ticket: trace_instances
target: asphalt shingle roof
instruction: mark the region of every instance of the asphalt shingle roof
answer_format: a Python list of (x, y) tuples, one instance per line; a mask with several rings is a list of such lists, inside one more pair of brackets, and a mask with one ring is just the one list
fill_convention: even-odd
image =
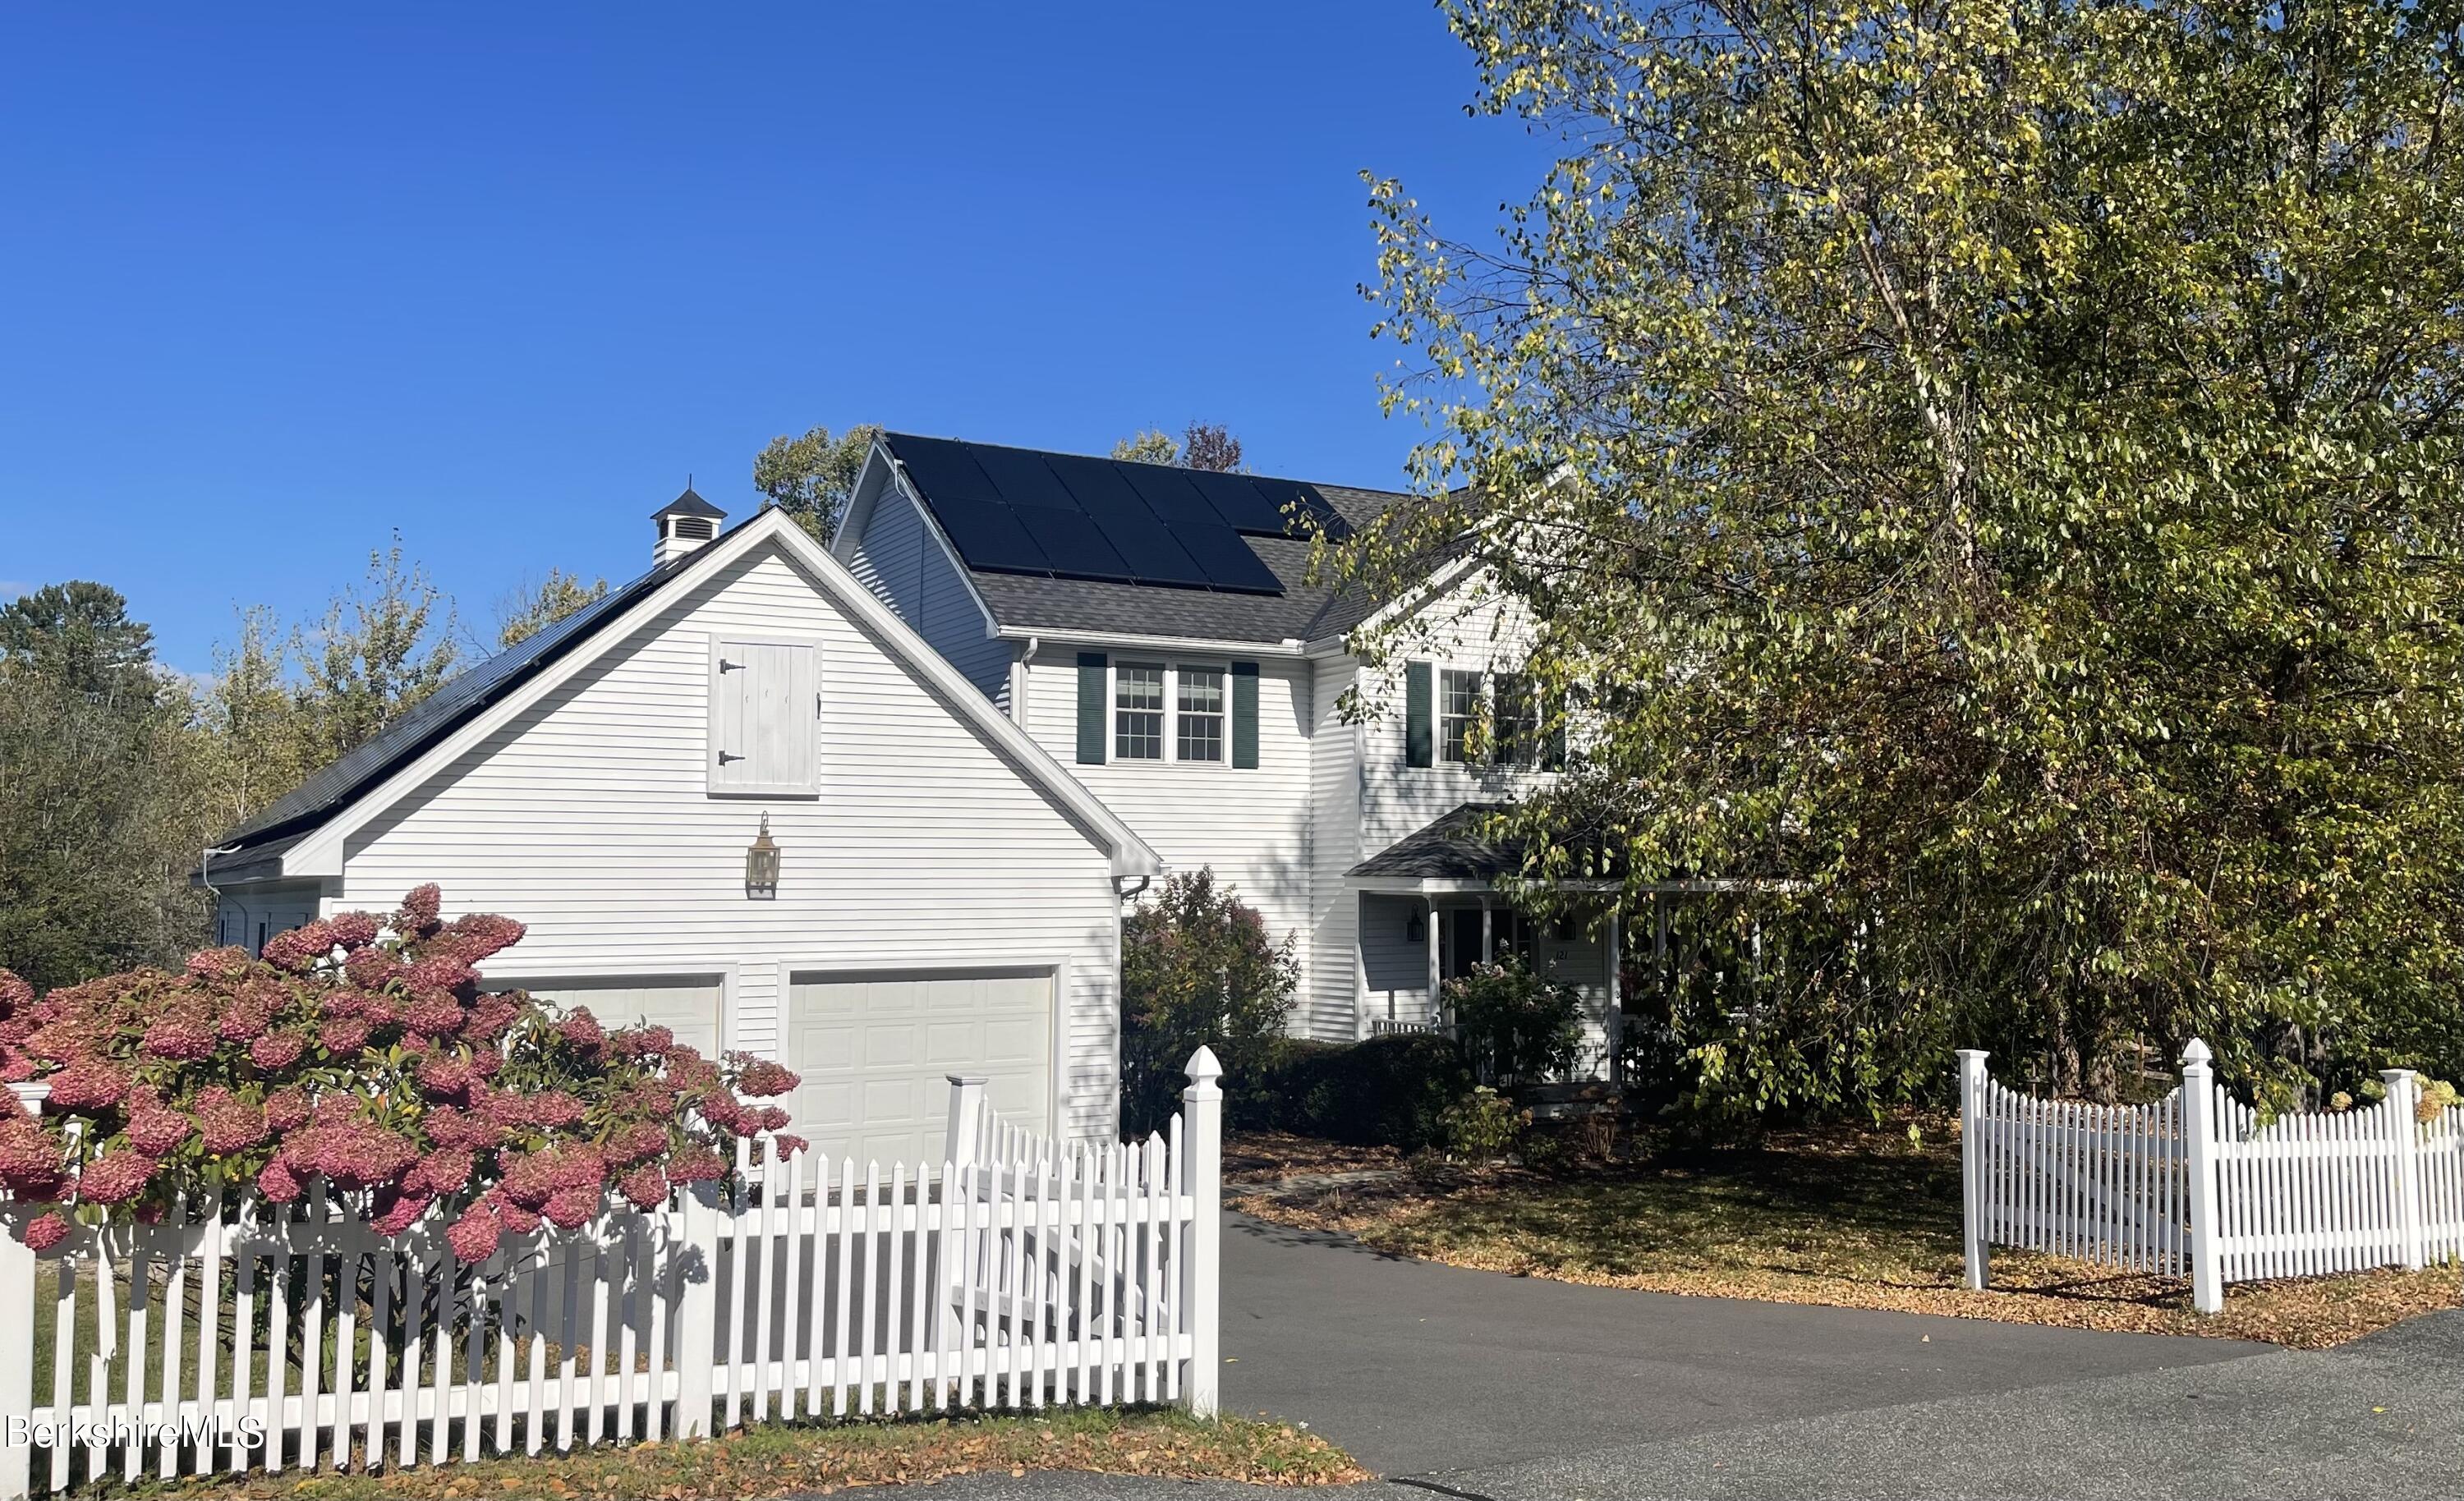
[(1520, 840), (1493, 841), (1484, 836), (1482, 825), (1487, 817), (1505, 811), (1507, 804), (1491, 802), (1466, 802), (1346, 872), (1353, 878), (1455, 879), (1491, 879), (1522, 868), (1525, 848)]

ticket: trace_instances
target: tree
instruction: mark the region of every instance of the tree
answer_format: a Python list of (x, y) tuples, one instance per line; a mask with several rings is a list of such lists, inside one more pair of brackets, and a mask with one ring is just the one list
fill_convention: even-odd
[(127, 617), (124, 597), (101, 584), (78, 581), (44, 588), (0, 610), (0, 964), (47, 984), (175, 956), (202, 928), (202, 903), (187, 889), (186, 873), (212, 816), (194, 796), (195, 750), (186, 720), (187, 698), (152, 660), (150, 629)]
[(1497, 595), (1529, 616), (1544, 703), (1585, 692), (1569, 778), (1514, 815), (1547, 877), (1605, 841), (1631, 881), (1702, 871), (1763, 883), (1736, 911), (1772, 956), (1755, 1008), (1683, 1022), (1706, 1095), (1754, 1105), (1875, 1103), (1941, 1090), (1957, 1042), (2039, 1059), (2062, 1086), (2093, 1088), (2200, 1033), (2229, 1071), (2338, 1085), (2380, 1065), (2464, 1063), (2464, 191), (2453, 13), (2377, 0), (2215, 8), (2180, 0), (2123, 6), (1608, 4), (1450, 0), (1445, 13), (1478, 63), (1478, 107), (1553, 133), (1560, 158), (1491, 250), (1448, 241), (1394, 182), (1372, 185), (1381, 247), (1378, 332), (1417, 352), (1387, 403), (1438, 421), (1415, 463), (1430, 502), (1347, 548), (1340, 571), (1395, 586), (1416, 550), (1467, 533)]
[(1222, 424), (1192, 421), (1179, 440), (1158, 429), (1143, 429), (1114, 445), (1111, 456), (1118, 460), (1181, 467), (1195, 469), (1231, 472), (1243, 470), (1243, 444)]
[(1176, 1110), (1188, 1057), (1201, 1045), (1214, 1047), (1236, 1089), (1262, 1077), (1266, 1055), (1290, 1011), (1297, 974), (1293, 937), (1273, 943), (1258, 911), (1241, 903), (1232, 888), (1219, 886), (1211, 868), (1168, 877), (1162, 888), (1130, 914), (1123, 924), (1123, 1117), (1125, 1128), (1136, 1134), (1159, 1127)]
[(1221, 424), (1204, 424), (1193, 421), (1187, 428), (1181, 446), (1181, 463), (1188, 468), (1224, 472), (1240, 472), (1243, 468), (1242, 442)]
[(1157, 429), (1141, 429), (1131, 437), (1116, 442), (1110, 456), (1115, 460), (1170, 466), (1179, 464), (1181, 451), (1179, 443), (1170, 435)]
[(815, 426), (799, 438), (776, 437), (755, 457), (753, 475), (755, 488), (766, 497), (766, 503), (785, 511), (817, 540), (827, 544), (834, 533), (873, 442), (883, 431), (878, 424), (861, 424), (833, 438), (826, 426)]
[(604, 597), (608, 587), (604, 576), (586, 584), (578, 576), (551, 567), (546, 576), (536, 585), (526, 583), (497, 604), (497, 647), (502, 650), (517, 644)]
[(149, 627), (128, 618), (125, 598), (116, 590), (96, 582), (74, 580), (64, 584), (46, 585), (0, 609), (0, 653), (72, 691), (127, 707), (150, 707), (159, 694)]
[(453, 606), (417, 563), (407, 564), (398, 538), (389, 550), (372, 551), (363, 584), (336, 595), (319, 622), (303, 636), (297, 650), (300, 680), (293, 695), (304, 768), (312, 771), (368, 742), (443, 685), (460, 664), (452, 635)]

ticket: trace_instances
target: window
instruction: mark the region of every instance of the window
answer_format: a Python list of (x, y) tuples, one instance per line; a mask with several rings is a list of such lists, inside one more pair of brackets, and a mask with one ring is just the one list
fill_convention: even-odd
[(1163, 760), (1164, 750), (1165, 669), (1159, 665), (1135, 665), (1124, 663), (1117, 668), (1115, 685), (1115, 756), (1122, 760)]
[(1448, 763), (1464, 764), (1472, 761), (1472, 731), (1482, 708), (1483, 675), (1477, 671), (1446, 669), (1441, 673), (1439, 729), (1440, 759)]
[(1529, 769), (1537, 763), (1543, 744), (1538, 701), (1529, 677), (1520, 673), (1499, 673), (1495, 679), (1494, 760), (1500, 764)]
[(1224, 673), (1218, 668), (1178, 668), (1176, 754), (1180, 761), (1221, 762), (1224, 754), (1224, 720), (1225, 693)]
[(817, 792), (818, 648), (811, 642), (772, 639), (713, 638), (710, 667), (708, 792), (713, 794), (809, 795)]

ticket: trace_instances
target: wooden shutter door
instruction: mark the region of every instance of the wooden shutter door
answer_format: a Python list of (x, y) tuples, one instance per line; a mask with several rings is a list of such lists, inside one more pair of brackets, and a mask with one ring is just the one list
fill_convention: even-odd
[(711, 792), (748, 794), (809, 794), (817, 790), (818, 649), (809, 643), (723, 638), (715, 643), (711, 677), (712, 740)]

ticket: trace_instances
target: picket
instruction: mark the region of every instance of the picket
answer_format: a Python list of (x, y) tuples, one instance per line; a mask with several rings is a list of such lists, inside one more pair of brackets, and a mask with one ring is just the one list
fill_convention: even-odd
[(1969, 1286), (1986, 1287), (1991, 1246), (2029, 1250), (2129, 1271), (2190, 1276), (2201, 1311), (2216, 1310), (2226, 1283), (2448, 1261), (2464, 1257), (2464, 1104), (2418, 1120), (2419, 1079), (2407, 1070), (2383, 1073), (2384, 1099), (2364, 1108), (2265, 1117), (2212, 1081), (2207, 1048), (2194, 1040), (2185, 1053), (2182, 1085), (2152, 1105), (2120, 1106), (2045, 1099), (2020, 1094), (1990, 1077), (1984, 1052), (1960, 1053), (1964, 1215)]
[(665, 1209), (613, 1208), (583, 1229), (510, 1238), (483, 1264), (460, 1262), (435, 1221), (383, 1238), (319, 1188), (298, 1206), (268, 1205), (248, 1194), (175, 1210), (159, 1223), (80, 1231), (43, 1256), (0, 1257), (0, 1308), (32, 1333), (48, 1302), (53, 1374), (46, 1392), (0, 1381), (0, 1426), (31, 1436), (0, 1469), (0, 1498), (91, 1482), (282, 1468), (368, 1471), (703, 1433), (722, 1411), (728, 1423), (833, 1414), (1179, 1399), (1203, 1415), (1214, 1411), (1221, 1099), (1213, 1056), (1200, 1051), (1181, 1118), (1135, 1145), (1051, 1142), (983, 1108), (980, 1080), (954, 1080), (952, 1122), (939, 1162), (867, 1165), (758, 1142), (733, 1193), (684, 1195)]

